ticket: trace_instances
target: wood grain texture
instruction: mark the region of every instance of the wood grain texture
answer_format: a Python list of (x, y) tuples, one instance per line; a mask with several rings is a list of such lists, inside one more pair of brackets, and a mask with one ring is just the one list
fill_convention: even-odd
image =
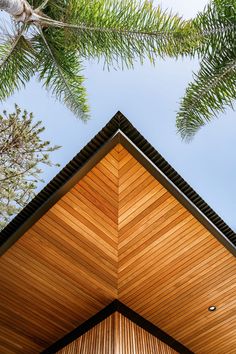
[(111, 152), (69, 192), (40, 219), (0, 260), (0, 354), (17, 353), (38, 353), (69, 332), (106, 306), (117, 297), (117, 276), (118, 258), (117, 249), (118, 235), (117, 231), (118, 201), (118, 164), (114, 158), (115, 152)]
[(90, 353), (97, 354), (150, 354), (152, 353), (158, 354), (175, 354), (177, 352), (164, 343), (159, 340), (116, 311), (115, 313), (110, 316), (73, 342), (58, 352), (58, 354), (86, 354)]
[[(8, 250), (0, 260), (0, 354), (14, 353), (25, 354), (38, 353), (59, 339), (102, 309), (116, 298), (183, 344), (195, 353), (204, 354), (235, 354), (236, 342), (236, 260), (163, 186), (120, 145), (118, 145), (104, 158), (65, 195)], [(210, 313), (206, 309), (211, 305), (217, 305), (217, 312)]]
[[(120, 301), (165, 331), (194, 352), (205, 354), (236, 353), (236, 260), (184, 207), (125, 150), (120, 147), (124, 161), (119, 165), (119, 200), (118, 223), (119, 234), (118, 251), (119, 268), (118, 275), (118, 296)], [(217, 305), (217, 311), (212, 313), (208, 312), (208, 305)]]

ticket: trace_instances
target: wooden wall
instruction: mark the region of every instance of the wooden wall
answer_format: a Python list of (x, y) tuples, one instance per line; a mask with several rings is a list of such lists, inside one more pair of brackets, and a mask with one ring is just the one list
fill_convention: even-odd
[(165, 354), (173, 354), (177, 352), (167, 345), (119, 313), (116, 312), (70, 344), (58, 352), (58, 354), (86, 354), (90, 353), (97, 354), (149, 354), (153, 353), (158, 354), (158, 353)]

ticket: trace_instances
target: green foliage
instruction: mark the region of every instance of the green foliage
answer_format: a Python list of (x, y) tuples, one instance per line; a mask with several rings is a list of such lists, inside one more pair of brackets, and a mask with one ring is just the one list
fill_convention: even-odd
[(27, 0), (28, 2), (32, 7), (34, 9), (38, 8), (41, 4), (42, 4), (43, 0)]
[(49, 158), (49, 152), (54, 151), (60, 147), (56, 146), (52, 147), (48, 141), (43, 141), (40, 136), (44, 129), (40, 121), (36, 123), (33, 122), (33, 115), (26, 112), (21, 113), (21, 110), (16, 106), (14, 113), (0, 115), (0, 204), (0, 229), (4, 227), (16, 213), (22, 209), (35, 195), (35, 189), (40, 179), (41, 170), (40, 167), (41, 164), (52, 165)]
[(148, 57), (153, 64), (158, 57), (183, 55), (190, 52), (192, 47), (196, 46), (196, 36), (191, 35), (194, 30), (190, 22), (184, 21), (178, 16), (162, 11), (160, 7), (154, 8), (152, 1), (124, 0), (70, 0), (44, 1), (32, 0), (28, 2), (33, 8), (34, 19), (20, 25), (15, 22), (15, 35), (6, 38), (3, 32), (3, 45), (0, 49), (0, 71), (2, 75), (0, 79), (0, 99), (4, 99), (27, 82), (34, 73), (38, 76), (44, 87), (52, 92), (56, 98), (63, 102), (79, 117), (85, 121), (88, 117), (88, 107), (86, 103), (86, 94), (83, 85), (84, 78), (81, 74), (81, 60), (95, 58), (105, 61), (106, 65), (118, 67), (132, 67), (136, 60), (142, 61)]
[(236, 98), (236, 4), (235, 0), (214, 0), (205, 10), (202, 14), (201, 12), (194, 21), (194, 26), (202, 37), (201, 42), (197, 50), (198, 54), (203, 58), (200, 67), (200, 71), (194, 78), (194, 82), (189, 84), (184, 97), (181, 101), (180, 109), (178, 113), (176, 122), (177, 128), (183, 139), (190, 140), (199, 129), (213, 118), (218, 116), (219, 112), (224, 112), (227, 105), (232, 107), (233, 103)]
[(24, 26), (19, 29), (15, 29), (13, 33), (8, 33), (4, 36), (0, 42), (0, 99), (3, 100), (13, 94), (15, 90), (19, 90), (25, 83), (29, 81), (35, 70), (35, 58), (34, 54), (33, 49), (30, 43), (23, 34), (24, 30)]
[(88, 107), (86, 101), (86, 93), (83, 85), (84, 79), (81, 74), (82, 68), (82, 61), (94, 58), (103, 61), (105, 65), (117, 68), (132, 67), (136, 61), (142, 62), (147, 58), (154, 64), (158, 58), (173, 57), (188, 55), (193, 56), (197, 54), (201, 60), (200, 70), (188, 87), (185, 95), (181, 101), (180, 109), (177, 115), (177, 128), (183, 138), (189, 140), (200, 127), (231, 105), (236, 96), (235, 91), (236, 49), (236, 0), (214, 0), (194, 19), (190, 21), (185, 21), (180, 17), (154, 6), (152, 1), (144, 0), (53, 0), (30, 0), (30, 4), (33, 8), (35, 17), (32, 21), (24, 24), (17, 25), (13, 35), (6, 37), (3, 33), (0, 48), (0, 99), (3, 100), (27, 82), (35, 73), (45, 88), (51, 91), (56, 98), (63, 102), (78, 116), (85, 121), (88, 117)]
[(203, 55), (209, 54), (213, 55), (218, 53), (218, 50), (222, 47), (230, 47), (235, 41), (236, 19), (236, 2), (233, 0), (212, 0), (202, 13), (199, 13), (197, 17), (193, 20), (193, 24), (197, 32), (202, 35), (201, 46), (198, 51)]
[(65, 23), (60, 25), (68, 30), (74, 31), (75, 35), (71, 37), (77, 48), (80, 56), (86, 59), (93, 58), (104, 59), (107, 65), (124, 66), (131, 67), (136, 60), (142, 61), (148, 57), (153, 63), (157, 57), (172, 56), (176, 57), (180, 54), (185, 54), (190, 52), (193, 42), (187, 39), (193, 29), (190, 22), (184, 21), (178, 16), (162, 11), (160, 7), (154, 7), (153, 3), (149, 1), (121, 0), (69, 0), (68, 4), (66, 20), (70, 25)]
[(65, 36), (63, 31), (57, 29), (49, 28), (40, 35), (34, 37), (32, 42), (37, 54), (39, 64), (37, 68), (38, 76), (39, 80), (43, 82), (44, 87), (52, 92), (58, 100), (62, 101), (66, 106), (84, 121), (88, 119), (88, 113), (89, 109), (86, 103), (86, 93), (83, 84), (84, 80), (83, 76), (78, 74), (82, 71), (82, 65), (74, 49), (69, 46), (70, 45), (65, 46)]
[(232, 106), (233, 99), (236, 99), (236, 53), (226, 49), (221, 51), (220, 55), (215, 56), (210, 60), (207, 58), (202, 61), (200, 70), (193, 83), (190, 84), (187, 89), (184, 97), (181, 102), (180, 110), (177, 116), (177, 127), (183, 139), (190, 140), (199, 129), (213, 118), (217, 116), (219, 112), (224, 112), (226, 106)]

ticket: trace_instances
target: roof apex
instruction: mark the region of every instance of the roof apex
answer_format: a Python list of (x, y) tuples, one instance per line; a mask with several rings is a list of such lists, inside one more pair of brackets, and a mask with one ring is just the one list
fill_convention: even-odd
[[(211, 208), (191, 187), (169, 164), (140, 133), (119, 110), (100, 132), (60, 171), (36, 196), (0, 233), (0, 254), (3, 254), (32, 225), (74, 185), (80, 179), (103, 157), (119, 142), (124, 143), (129, 147), (130, 141), (137, 151), (137, 155), (142, 154), (150, 164), (156, 168), (158, 175), (163, 175), (166, 180), (171, 186), (171, 193), (175, 189), (180, 201), (182, 202), (181, 198), (186, 199), (186, 203), (182, 203), (189, 209), (197, 208), (197, 214), (205, 220), (210, 232), (215, 231), (216, 236), (228, 249), (232, 253), (236, 256), (236, 234)], [(116, 134), (119, 131), (123, 132), (123, 136)]]

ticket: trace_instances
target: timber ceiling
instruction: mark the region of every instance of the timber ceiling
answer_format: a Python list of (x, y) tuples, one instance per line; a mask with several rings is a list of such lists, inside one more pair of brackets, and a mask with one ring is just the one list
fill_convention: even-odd
[[(115, 299), (117, 299), (166, 332), (195, 353), (214, 354), (234, 354), (236, 346), (236, 261), (234, 256), (129, 152), (120, 144), (118, 144), (44, 214), (0, 259), (0, 353), (39, 353), (102, 309)], [(209, 305), (215, 305), (218, 309), (214, 312), (208, 311)]]

